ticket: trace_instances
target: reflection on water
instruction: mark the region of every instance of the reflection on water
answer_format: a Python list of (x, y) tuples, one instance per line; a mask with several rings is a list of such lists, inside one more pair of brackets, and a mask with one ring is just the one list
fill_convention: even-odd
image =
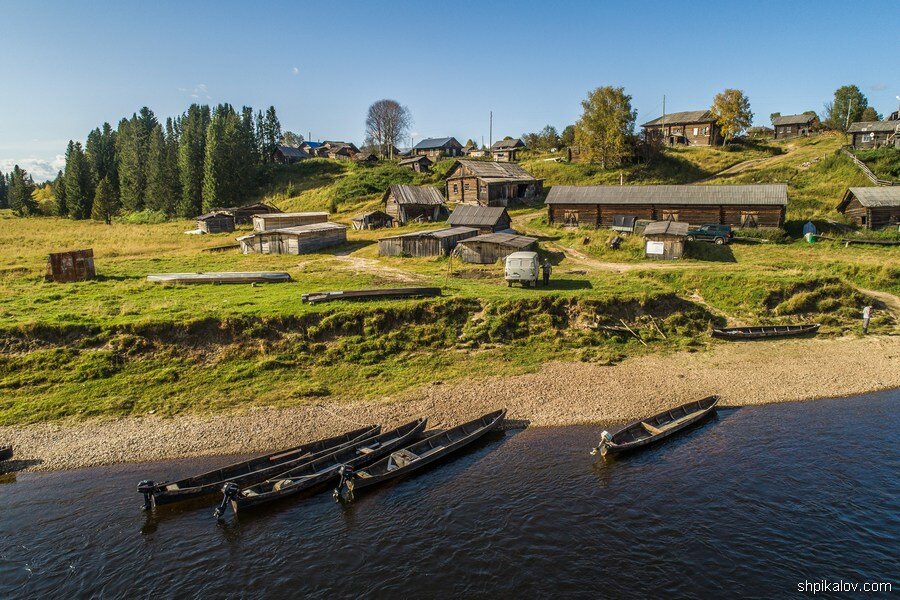
[(209, 502), (172, 507), (145, 516), (134, 484), (147, 476), (177, 477), (235, 460), (227, 457), (38, 474), (20, 473), (9, 485), (0, 485), (0, 597), (80, 596), (221, 596), (230, 595), (294, 597), (494, 595), (569, 595), (585, 597), (734, 594), (789, 598), (802, 580), (889, 581), (900, 572), (900, 449), (900, 390), (855, 398), (724, 410), (715, 419), (660, 446), (632, 456), (598, 462), (588, 455), (602, 427), (536, 428), (499, 435), (437, 467), (363, 495), (347, 507), (334, 503), (329, 493), (287, 502), (216, 525)]

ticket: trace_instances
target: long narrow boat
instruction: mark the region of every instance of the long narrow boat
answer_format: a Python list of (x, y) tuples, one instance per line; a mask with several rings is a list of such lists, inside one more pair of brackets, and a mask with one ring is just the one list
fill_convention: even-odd
[(233, 483), (227, 483), (222, 487), (223, 498), (221, 503), (214, 513), (216, 519), (221, 519), (230, 503), (235, 514), (276, 500), (280, 500), (320, 486), (339, 477), (339, 471), (346, 465), (357, 467), (367, 465), (395, 449), (411, 443), (420, 436), (426, 425), (426, 419), (419, 419), (382, 434), (369, 439), (362, 445), (346, 448), (313, 461), (281, 474), (277, 477), (243, 489)]
[(340, 483), (335, 490), (335, 497), (352, 501), (355, 492), (410, 473), (435, 462), (458, 450), (471, 444), (498, 427), (505, 417), (506, 409), (500, 409), (474, 420), (429, 437), (421, 441), (391, 453), (389, 456), (362, 470), (356, 470), (352, 465), (348, 465), (342, 470)]
[(630, 423), (614, 434), (603, 430), (599, 445), (590, 452), (593, 456), (599, 452), (603, 457), (608, 453), (622, 453), (637, 449), (661, 441), (682, 430), (705, 419), (714, 412), (719, 401), (719, 395), (712, 395), (701, 400), (690, 402), (647, 418)]
[(380, 426), (371, 425), (339, 435), (239, 462), (211, 471), (172, 482), (156, 483), (150, 480), (141, 481), (138, 485), (137, 491), (144, 495), (144, 509), (150, 509), (155, 506), (177, 502), (218, 492), (225, 482), (234, 482), (240, 485), (251, 485), (275, 476), (283, 472), (327, 454), (332, 453), (349, 445), (358, 444), (380, 433)]
[(0, 446), (0, 461), (10, 460), (13, 456), (13, 450), (12, 446)]
[(724, 328), (714, 328), (712, 332), (713, 336), (721, 339), (738, 340), (759, 339), (785, 337), (804, 335), (814, 333), (818, 331), (820, 324), (817, 323), (813, 324), (784, 325), (762, 326), (755, 326)]

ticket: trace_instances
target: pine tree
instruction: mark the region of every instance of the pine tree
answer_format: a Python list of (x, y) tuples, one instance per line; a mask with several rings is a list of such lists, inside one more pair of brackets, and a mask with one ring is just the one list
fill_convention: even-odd
[(93, 198), (93, 177), (80, 142), (70, 142), (71, 146), (67, 153), (67, 158), (64, 179), (66, 212), (72, 219), (85, 219), (90, 217)]
[(123, 208), (128, 211), (138, 211), (143, 209), (146, 199), (147, 175), (148, 171), (147, 162), (150, 138), (154, 127), (158, 124), (156, 117), (149, 108), (143, 107), (138, 114), (134, 114), (130, 120), (124, 120), (120, 122), (115, 144), (119, 174), (119, 191)]
[(257, 135), (254, 120), (254, 116), (252, 107), (242, 106), (241, 121), (244, 139), (244, 143), (248, 144), (251, 149), (251, 156), (254, 164), (258, 164), (262, 161), (258, 150)]
[(276, 114), (274, 106), (270, 106), (266, 112), (264, 122), (264, 129), (263, 146), (262, 151), (265, 162), (271, 162), (273, 158), (273, 154), (279, 141), (282, 136), (281, 126)]
[(162, 126), (157, 123), (150, 135), (147, 163), (147, 181), (146, 208), (157, 211), (161, 211), (169, 214), (174, 206), (173, 199), (169, 197), (167, 166), (166, 154), (167, 150)]
[(1, 170), (0, 172), (0, 209), (8, 208), (8, 188), (7, 179)]
[(94, 188), (102, 179), (107, 178), (114, 189), (114, 193), (118, 196), (118, 175), (116, 165), (115, 133), (109, 123), (104, 123), (101, 128), (95, 128), (88, 136), (85, 146), (85, 155), (94, 177)]
[(107, 225), (111, 224), (111, 220), (118, 210), (118, 202), (114, 192), (113, 187), (108, 177), (105, 177), (98, 183), (92, 205), (91, 218), (100, 221), (104, 221)]
[(63, 170), (59, 170), (56, 178), (53, 183), (53, 192), (56, 206), (55, 210), (57, 216), (67, 216), (65, 181)]
[(184, 217), (192, 217), (200, 214), (203, 194), (203, 179), (207, 131), (210, 120), (210, 111), (208, 106), (193, 104), (177, 123), (177, 128), (179, 132), (178, 143), (178, 168), (180, 176), (181, 190), (181, 199), (176, 208), (177, 215)]
[(32, 195), (35, 189), (35, 185), (31, 176), (16, 164), (10, 176), (8, 192), (8, 204), (15, 214), (19, 216), (29, 216), (37, 213), (37, 204)]
[(225, 104), (217, 107), (208, 130), (204, 167), (203, 210), (208, 211), (216, 207), (234, 206), (242, 203), (254, 184), (253, 146), (247, 134), (242, 117), (238, 115), (230, 105)]

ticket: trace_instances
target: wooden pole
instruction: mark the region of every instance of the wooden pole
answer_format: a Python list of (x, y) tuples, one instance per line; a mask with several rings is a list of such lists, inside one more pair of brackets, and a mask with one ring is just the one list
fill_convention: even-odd
[(620, 321), (627, 330), (646, 347), (647, 345), (637, 333), (628, 326), (626, 322), (622, 319), (620, 319)]

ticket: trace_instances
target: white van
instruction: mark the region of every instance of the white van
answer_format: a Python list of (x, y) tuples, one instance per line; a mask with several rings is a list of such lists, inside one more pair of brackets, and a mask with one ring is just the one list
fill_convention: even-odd
[(536, 252), (521, 251), (515, 252), (507, 256), (505, 264), (505, 279), (510, 287), (513, 282), (519, 282), (525, 285), (536, 287), (539, 275), (539, 258)]

